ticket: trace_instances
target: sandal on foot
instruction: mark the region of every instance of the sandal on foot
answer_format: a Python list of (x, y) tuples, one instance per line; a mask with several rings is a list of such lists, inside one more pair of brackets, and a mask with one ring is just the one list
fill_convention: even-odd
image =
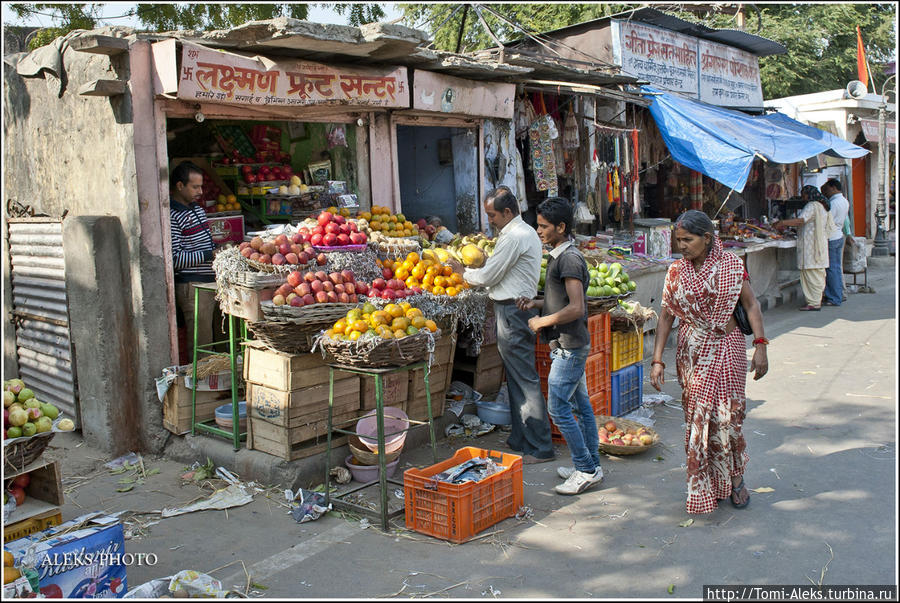
[(821, 307), (817, 306), (807, 305), (806, 306), (800, 307), (799, 310), (802, 311), (819, 311)]
[(743, 478), (742, 477), (740, 483), (735, 487), (734, 485), (732, 488), (732, 493), (730, 497), (733, 507), (740, 509), (745, 507), (750, 503), (749, 489), (747, 492), (747, 497), (744, 503), (740, 504), (736, 503), (734, 497), (735, 493), (738, 493), (742, 490), (746, 489)]

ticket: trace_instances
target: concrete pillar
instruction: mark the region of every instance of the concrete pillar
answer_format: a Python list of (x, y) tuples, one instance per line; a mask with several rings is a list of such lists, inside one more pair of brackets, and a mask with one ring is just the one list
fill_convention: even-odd
[(75, 350), (76, 374), (82, 421), (82, 433), (88, 443), (116, 455), (141, 448), (141, 421), (139, 388), (137, 382), (139, 350), (131, 306), (130, 261), (127, 241), (119, 219), (111, 216), (80, 216), (63, 221), (63, 239), (69, 307), (71, 340)]

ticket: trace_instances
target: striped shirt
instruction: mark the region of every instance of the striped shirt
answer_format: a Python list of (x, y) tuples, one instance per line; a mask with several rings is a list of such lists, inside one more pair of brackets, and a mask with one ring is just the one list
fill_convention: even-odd
[(193, 204), (189, 207), (183, 205), (174, 199), (170, 199), (170, 213), (171, 237), (175, 277), (175, 282), (214, 282), (215, 274), (212, 268), (212, 252), (215, 246), (212, 239), (206, 213), (200, 205)]

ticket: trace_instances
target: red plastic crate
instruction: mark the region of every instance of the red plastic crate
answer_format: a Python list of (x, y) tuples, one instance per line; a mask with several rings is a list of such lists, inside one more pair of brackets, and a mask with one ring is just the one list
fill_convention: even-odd
[[(413, 468), (404, 471), (405, 521), (408, 528), (427, 535), (457, 543), (465, 542), (481, 531), (507, 518), (515, 515), (524, 503), (522, 458), (517, 455), (472, 447), (464, 447), (457, 451), (450, 459), (423, 469)], [(431, 480), (432, 476), (461, 463), (477, 457), (491, 458), (507, 468), (478, 482), (455, 484)]]

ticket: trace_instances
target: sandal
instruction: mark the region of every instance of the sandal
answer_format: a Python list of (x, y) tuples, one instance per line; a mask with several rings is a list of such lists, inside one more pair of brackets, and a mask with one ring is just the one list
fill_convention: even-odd
[(750, 500), (749, 491), (747, 493), (747, 498), (743, 504), (739, 504), (735, 502), (734, 495), (742, 490), (746, 490), (743, 478), (742, 476), (740, 483), (736, 487), (734, 486), (732, 487), (731, 502), (734, 507), (740, 509), (745, 507), (749, 504)]
[(807, 305), (806, 306), (800, 307), (799, 310), (802, 311), (819, 311), (821, 306), (817, 306)]

